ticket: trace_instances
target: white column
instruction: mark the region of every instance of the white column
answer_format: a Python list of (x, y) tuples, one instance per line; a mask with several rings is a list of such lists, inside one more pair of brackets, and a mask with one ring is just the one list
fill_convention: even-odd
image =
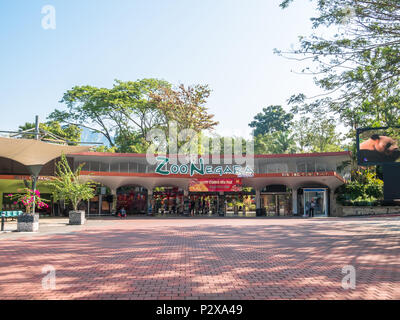
[(298, 199), (297, 195), (298, 191), (298, 188), (292, 188), (292, 210), (294, 215), (297, 215), (298, 213)]
[(111, 212), (112, 214), (116, 213), (117, 209), (117, 189), (111, 189), (111, 195), (113, 196), (113, 200), (111, 208)]
[(329, 192), (329, 198), (328, 195), (328, 190), (325, 190), (324, 194), (325, 202), (325, 216), (332, 214), (332, 211), (330, 209), (334, 203), (333, 202), (333, 197), (334, 195), (332, 191)]

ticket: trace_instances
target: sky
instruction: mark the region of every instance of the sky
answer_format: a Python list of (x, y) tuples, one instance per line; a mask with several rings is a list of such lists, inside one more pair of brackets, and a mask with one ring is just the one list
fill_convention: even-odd
[[(273, 53), (274, 48), (285, 50), (297, 45), (299, 35), (308, 35), (312, 32), (310, 19), (314, 14), (312, 3), (306, 0), (299, 0), (283, 11), (279, 6), (280, 0), (48, 0), (0, 0), (0, 130), (14, 130), (26, 122), (33, 122), (36, 114), (43, 121), (56, 108), (65, 108), (59, 102), (64, 92), (76, 85), (89, 85), (101, 87), (111, 87), (115, 78), (125, 81), (146, 78), (160, 78), (177, 85), (208, 84), (212, 90), (207, 106), (219, 123), (216, 132), (223, 135), (249, 136), (251, 130), (248, 125), (256, 114), (269, 105), (282, 105), (288, 112), (287, 101), (292, 94), (303, 92), (311, 94), (319, 92), (310, 76), (292, 73), (301, 69), (298, 63), (288, 60)], [(56, 29), (46, 29), (42, 28), (42, 8), (46, 5), (53, 5), (56, 13)]]

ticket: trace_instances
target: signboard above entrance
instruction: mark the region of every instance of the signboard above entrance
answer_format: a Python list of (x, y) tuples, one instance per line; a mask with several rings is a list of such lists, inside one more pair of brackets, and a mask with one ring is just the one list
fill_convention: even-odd
[(196, 179), (191, 181), (189, 188), (189, 192), (235, 192), (242, 191), (242, 179), (236, 178), (231, 179)]

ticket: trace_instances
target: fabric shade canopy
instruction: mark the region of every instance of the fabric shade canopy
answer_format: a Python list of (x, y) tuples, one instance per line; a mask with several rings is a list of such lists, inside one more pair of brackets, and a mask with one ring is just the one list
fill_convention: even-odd
[(16, 139), (0, 137), (0, 157), (11, 159), (20, 163), (26, 166), (42, 166), (54, 159), (61, 157), (62, 153), (66, 154), (85, 152), (89, 151), (90, 147), (88, 146), (66, 146), (53, 144), (31, 139)]

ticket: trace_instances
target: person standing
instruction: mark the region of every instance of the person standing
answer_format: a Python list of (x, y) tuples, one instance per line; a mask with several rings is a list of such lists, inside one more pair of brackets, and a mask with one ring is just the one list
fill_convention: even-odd
[(314, 213), (316, 205), (315, 200), (314, 202), (314, 198), (311, 202), (310, 209), (310, 217), (314, 217)]
[(190, 208), (191, 216), (194, 216), (195, 210), (195, 202), (193, 198), (190, 203)]
[(305, 212), (303, 216), (305, 217), (310, 216), (310, 212), (311, 206), (309, 201), (307, 201), (305, 205)]
[(126, 211), (124, 207), (122, 207), (120, 211), (120, 214), (121, 218), (126, 218), (127, 216)]

